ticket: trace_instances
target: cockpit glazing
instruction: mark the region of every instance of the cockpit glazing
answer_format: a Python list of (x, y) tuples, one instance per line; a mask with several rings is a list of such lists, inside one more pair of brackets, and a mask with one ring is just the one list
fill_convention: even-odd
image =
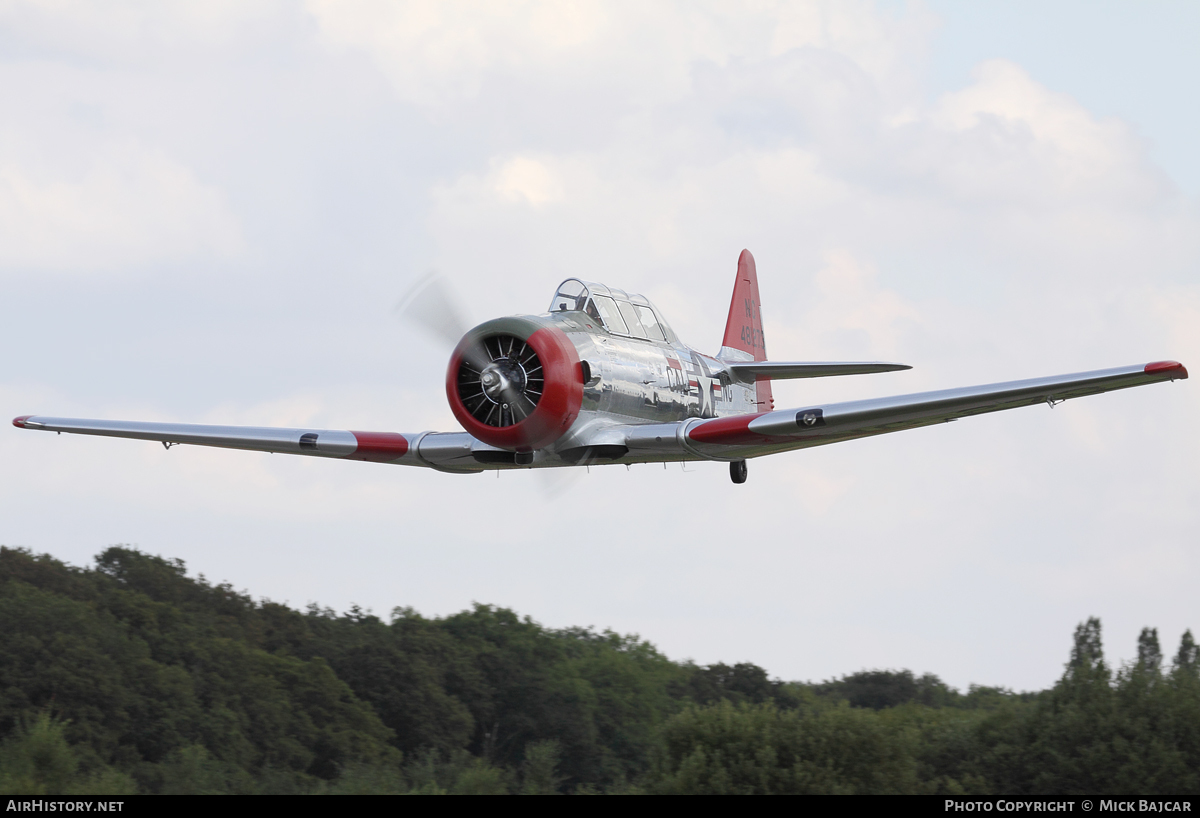
[(574, 279), (568, 279), (559, 286), (550, 306), (550, 312), (561, 312), (574, 311), (584, 312), (612, 334), (658, 342), (677, 343), (677, 338), (648, 299), (638, 294), (630, 295), (621, 290), (607, 287), (602, 284)]

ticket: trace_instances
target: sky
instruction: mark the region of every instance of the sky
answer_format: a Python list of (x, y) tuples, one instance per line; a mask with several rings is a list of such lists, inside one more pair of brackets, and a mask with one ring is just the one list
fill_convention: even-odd
[[(557, 282), (574, 275), (650, 296), (684, 340), (711, 355), (719, 345), (739, 252), (749, 247), (758, 262), (767, 345), (774, 360), (899, 360), (908, 372), (775, 384), (779, 407), (887, 395), (1172, 359), (1200, 367), (1200, 164), (1197, 157), (1200, 10), (1188, 2), (478, 2), (19, 2), (0, 0), (0, 405), (9, 414), (406, 431), (457, 429), (441, 386), (448, 352), (394, 315), (400, 297), (432, 268), (452, 279), (472, 320), (544, 310)], [(1200, 512), (1200, 390), (1185, 380), (751, 461), (747, 484), (733, 486), (723, 464), (594, 468), (564, 481), (529, 472), (459, 476), (399, 467), (28, 432), (0, 431), (0, 541), (83, 565), (112, 543), (185, 560), (190, 571), (279, 602), (447, 615), (477, 602), (509, 607), (550, 627), (587, 626), (639, 634), (676, 660), (754, 662), (781, 679), (820, 680), (875, 667), (936, 673), (949, 683), (1041, 689), (1060, 676), (1078, 622), (1100, 616), (1111, 662), (1131, 659), (1141, 627), (1156, 627), (1169, 657), (1185, 628), (1200, 629), (1196, 590)]]

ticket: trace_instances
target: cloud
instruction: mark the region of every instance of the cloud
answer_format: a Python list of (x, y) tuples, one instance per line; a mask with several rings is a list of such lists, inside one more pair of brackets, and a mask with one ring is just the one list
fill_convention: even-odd
[(880, 288), (875, 280), (877, 271), (871, 265), (863, 264), (845, 250), (832, 250), (826, 253), (826, 265), (814, 274), (814, 288), (817, 296), (803, 313), (794, 317), (792, 324), (800, 338), (792, 340), (789, 346), (805, 350), (808, 356), (822, 359), (843, 357), (891, 360), (901, 356), (904, 348), (902, 341), (924, 320), (919, 310), (895, 292)]
[(143, 268), (154, 263), (170, 263), (198, 255), (232, 256), (240, 250), (242, 241), (237, 223), (226, 208), (220, 191), (201, 183), (188, 168), (161, 152), (129, 141), (90, 151), (90, 162), (77, 174), (55, 171), (49, 161), (31, 162), (0, 148), (0, 270), (90, 273)]
[(586, 59), (602, 40), (609, 14), (607, 5), (599, 2), (559, 3), (497, 3), (479, 2), (440, 3), (435, 0), (415, 0), (411, 2), (333, 2), (310, 0), (307, 7), (318, 23), (322, 39), (334, 48), (362, 48), (370, 54), (404, 99), (434, 106), (453, 104), (478, 94), (485, 72), (496, 70), (539, 70), (574, 57)]
[(564, 194), (560, 181), (551, 169), (535, 159), (524, 157), (515, 157), (505, 163), (495, 171), (494, 188), (504, 199), (511, 201), (522, 201), (535, 207), (548, 203), (563, 200)]
[(808, 47), (838, 51), (876, 78), (908, 76), (910, 44), (928, 37), (935, 25), (932, 17), (917, 12), (896, 20), (877, 13), (869, 2), (725, 2), (611, 3), (594, 0), (513, 3), (361, 0), (354, 2), (309, 1), (307, 7), (318, 24), (323, 41), (333, 48), (363, 50), (377, 63), (403, 99), (432, 107), (450, 107), (482, 94), (490, 75), (502, 75), (523, 84), (593, 93), (605, 87), (619, 89), (629, 100), (662, 102), (689, 92), (693, 65), (701, 61), (724, 67), (737, 60), (772, 57)]
[(0, 22), (10, 34), (18, 35), (24, 43), (57, 49), (76, 57), (85, 55), (123, 62), (151, 56), (160, 60), (172, 50), (190, 46), (214, 47), (228, 44), (254, 24), (274, 22), (285, 5), (277, 0), (181, 0), (167, 4), (141, 2), (137, 0), (117, 0), (102, 7), (82, 0), (0, 0)]
[(839, 500), (846, 496), (853, 486), (855, 477), (848, 475), (835, 476), (802, 467), (793, 470), (791, 482), (795, 489), (796, 500), (807, 514), (814, 518), (824, 517), (833, 509)]
[(1173, 194), (1168, 178), (1148, 162), (1147, 147), (1128, 124), (1116, 118), (1098, 119), (1068, 95), (1053, 92), (1034, 81), (1021, 67), (1005, 60), (988, 60), (974, 69), (972, 86), (943, 96), (931, 114), (932, 123), (952, 134), (956, 152), (939, 157), (949, 194), (975, 201), (989, 199), (993, 204), (1016, 199), (1022, 206), (1043, 208), (1068, 200), (1080, 205), (1085, 199), (1124, 209), (1146, 207)]
[(0, 122), (0, 274), (25, 274), (32, 271), (84, 275), (141, 272), (151, 265), (173, 264), (192, 259), (227, 260), (242, 252), (243, 233), (225, 192), (195, 171), (196, 157), (164, 136), (164, 128), (148, 127), (144, 117), (130, 117), (131, 108), (147, 100), (165, 121), (184, 117), (188, 106), (176, 94), (161, 94), (161, 84), (122, 70), (109, 70), (52, 60), (20, 59), (0, 62), (0, 104), (5, 112)]

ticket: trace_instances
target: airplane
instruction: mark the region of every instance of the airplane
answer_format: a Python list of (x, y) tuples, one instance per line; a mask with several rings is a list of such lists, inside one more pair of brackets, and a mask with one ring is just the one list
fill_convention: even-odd
[(771, 381), (907, 370), (908, 365), (882, 362), (779, 362), (767, 360), (756, 267), (750, 251), (741, 251), (722, 345), (714, 357), (685, 346), (648, 298), (572, 277), (558, 286), (546, 313), (498, 318), (476, 326), (461, 337), (450, 358), (444, 385), (451, 410), (465, 431), (407, 433), (211, 425), (21, 416), (12, 421), (17, 428), (158, 441), (167, 449), (184, 444), (408, 465), (456, 474), (531, 468), (700, 461), (727, 461), (733, 483), (745, 483), (751, 458), (958, 420), (975, 415), (1043, 403), (1053, 406), (1064, 400), (1189, 376), (1181, 362), (1163, 361), (1079, 373), (888, 397), (776, 409)]

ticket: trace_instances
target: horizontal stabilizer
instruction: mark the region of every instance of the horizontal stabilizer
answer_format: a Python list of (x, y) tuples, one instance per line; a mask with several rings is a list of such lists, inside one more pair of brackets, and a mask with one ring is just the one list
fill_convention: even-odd
[(810, 378), (888, 372), (912, 369), (909, 365), (881, 362), (785, 362), (755, 361), (757, 362), (722, 362), (725, 368), (734, 379), (747, 383), (752, 383), (759, 378), (782, 379)]

